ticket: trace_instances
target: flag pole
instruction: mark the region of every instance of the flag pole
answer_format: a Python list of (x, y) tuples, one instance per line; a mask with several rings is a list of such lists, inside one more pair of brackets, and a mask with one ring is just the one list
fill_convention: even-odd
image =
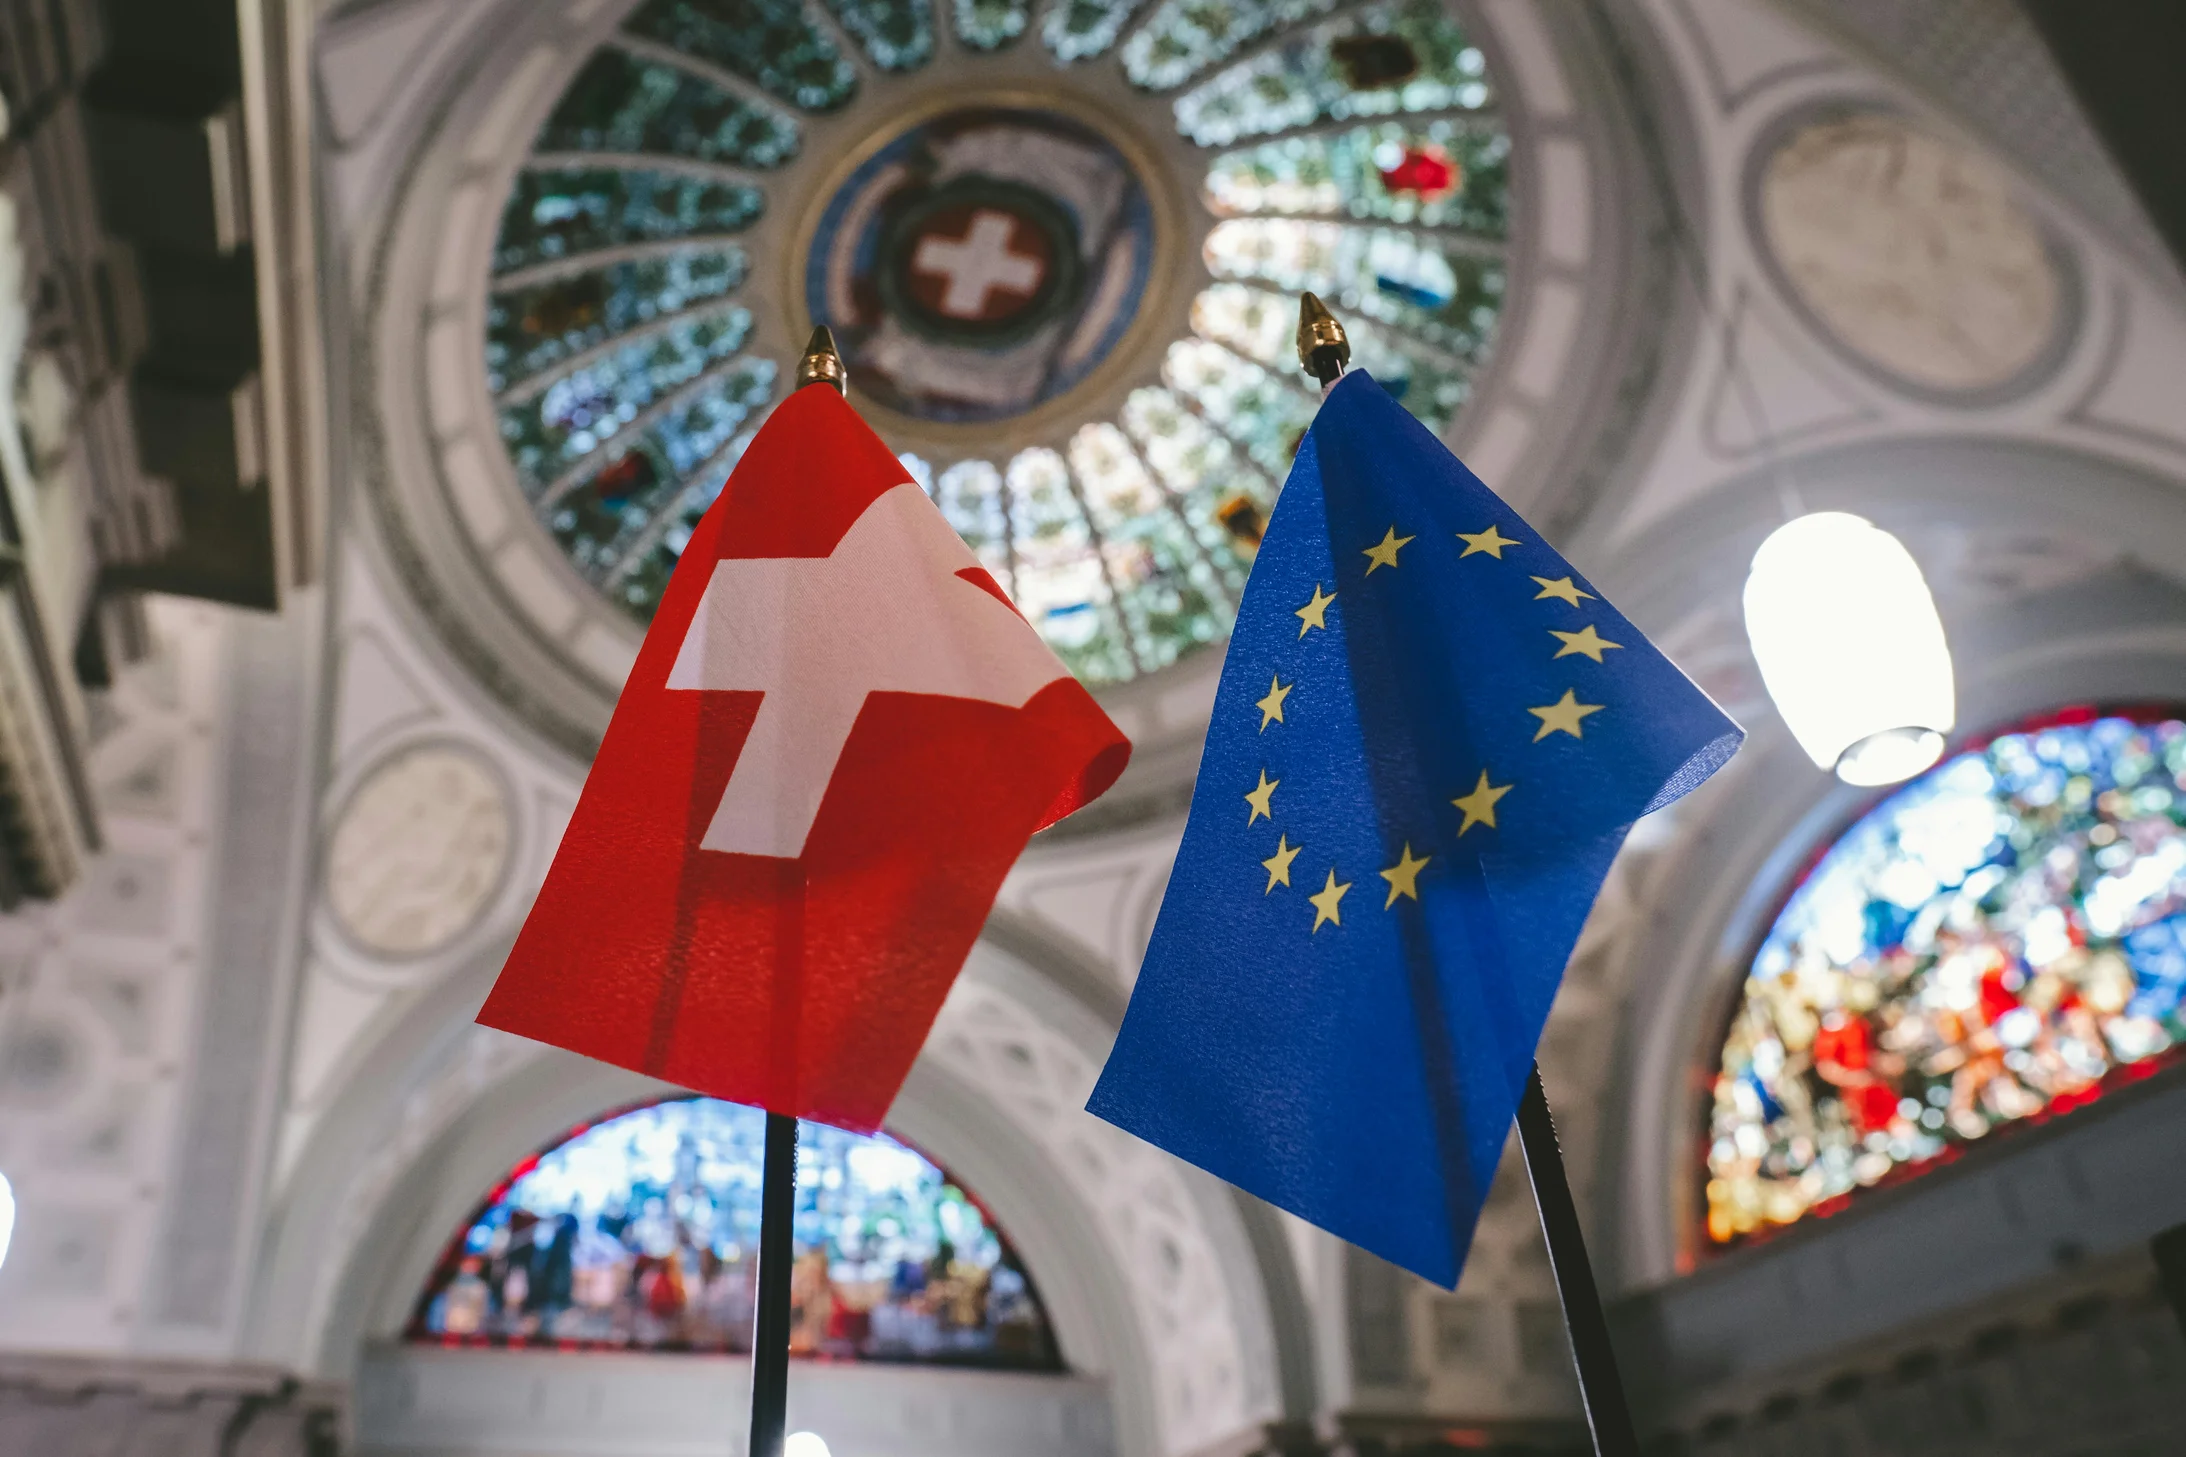
[(1640, 1446), (1583, 1235), (1539, 1067), (1534, 1063), (1515, 1118), (1561, 1303), (1596, 1457), (1638, 1457)]
[[(1537, 1062), (1532, 1069), (1515, 1118), (1561, 1302), (1596, 1457), (1639, 1457), (1636, 1433), (1577, 1213)], [(1346, 333), (1314, 293), (1303, 292), (1296, 341), (1300, 365), (1327, 390), (1342, 376), (1351, 354)]]
[[(752, 1379), (747, 1457), (782, 1457), (786, 1439), (786, 1390), (789, 1358), (798, 1124), (795, 1116), (769, 1111), (766, 1116), (757, 1292), (752, 1350)], [(793, 390), (818, 383), (845, 394), (848, 374), (828, 327), (816, 326), (795, 371)]]
[(789, 1353), (798, 1124), (794, 1117), (769, 1111), (766, 1118), (757, 1296), (752, 1356), (749, 1457), (781, 1457), (785, 1443), (787, 1374)]

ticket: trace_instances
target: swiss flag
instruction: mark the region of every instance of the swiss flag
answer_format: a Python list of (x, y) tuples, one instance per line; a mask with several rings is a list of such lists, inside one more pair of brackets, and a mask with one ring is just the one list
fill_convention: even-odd
[(684, 549), (537, 900), (478, 1021), (733, 1101), (866, 1132), (879, 1126), (1027, 837), (1097, 797), (1123, 770), (1130, 744), (1024, 621), (884, 445), (831, 388), (807, 385), (775, 409)]

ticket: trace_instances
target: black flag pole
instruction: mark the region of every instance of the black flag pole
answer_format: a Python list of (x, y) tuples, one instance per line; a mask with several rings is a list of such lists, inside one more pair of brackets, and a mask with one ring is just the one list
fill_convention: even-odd
[(1515, 1118), (1562, 1306), (1596, 1457), (1638, 1457), (1639, 1444), (1598, 1289), (1595, 1281), (1538, 1063), (1534, 1064)]
[(789, 1355), (798, 1125), (793, 1116), (769, 1112), (766, 1121), (758, 1279), (753, 1345), (748, 1457), (782, 1457), (786, 1426), (786, 1383)]
[[(1558, 1289), (1596, 1457), (1639, 1457), (1636, 1432), (1588, 1255), (1538, 1064), (1534, 1066), (1515, 1118)], [(1341, 377), (1352, 353), (1343, 327), (1312, 292), (1302, 292), (1296, 342), (1300, 365), (1326, 389)]]
[[(766, 1116), (757, 1294), (754, 1323), (748, 1457), (782, 1457), (786, 1439), (786, 1392), (789, 1358), (798, 1123), (794, 1116), (769, 1111)], [(848, 374), (830, 332), (824, 325), (816, 327), (795, 371), (793, 389), (821, 383), (845, 394)]]

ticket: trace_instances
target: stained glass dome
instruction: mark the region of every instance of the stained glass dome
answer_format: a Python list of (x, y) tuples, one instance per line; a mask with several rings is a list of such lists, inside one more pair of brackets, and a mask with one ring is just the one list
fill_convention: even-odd
[(2181, 1058), (2186, 1036), (2186, 726), (2169, 713), (2103, 716), (2080, 711), (2011, 733), (1950, 759), (1881, 802), (1832, 845), (1790, 896), (1754, 959), (1714, 1083), (1707, 1160), (1707, 1234), (1716, 1245), (1737, 1242), (1840, 1207), (1860, 1191), (1944, 1164), (1993, 1133), (2075, 1108)]
[[(453, 1239), (417, 1303), (407, 1339), (438, 1345), (553, 1345), (565, 1348), (749, 1351), (754, 1307), (765, 1119), (757, 1110), (701, 1098), (680, 1098), (627, 1110), (577, 1130), (513, 1168)], [(806, 1357), (1061, 1370), (1044, 1308), (1012, 1246), (977, 1200), (921, 1154), (894, 1139), (801, 1124), (794, 1243), (792, 1354)]]
[(814, 321), (833, 327), (852, 370), (853, 398), (1054, 648), (1089, 683), (1125, 681), (1226, 635), (1258, 533), (1316, 401), (1291, 352), (1298, 289), (1313, 288), (1346, 314), (1359, 363), (1435, 430), (1447, 429), (1488, 353), (1504, 293), (1510, 149), (1483, 54), (1441, 1), (925, 0), (642, 0), (552, 107), (505, 206), (493, 255), (484, 360), (504, 443), (531, 508), (589, 584), (639, 621), (649, 620), (689, 532), (786, 381), (794, 350)]

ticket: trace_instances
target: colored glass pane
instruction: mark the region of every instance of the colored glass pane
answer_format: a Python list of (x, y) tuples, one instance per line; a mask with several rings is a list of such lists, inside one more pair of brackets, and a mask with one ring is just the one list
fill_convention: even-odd
[(730, 463), (719, 459), (771, 391), (774, 368), (770, 361), (747, 360), (710, 379), (634, 435), (623, 440), (583, 482), (558, 494), (546, 511), (546, 524), (578, 569), (594, 582), (612, 577), (625, 561), (649, 551), (655, 513), (689, 488), (705, 486), (708, 501), (717, 493)]
[[(523, 1162), (453, 1239), (419, 1299), (406, 1336), (431, 1344), (548, 1344), (601, 1348), (749, 1351), (753, 1320), (765, 1119), (757, 1110), (694, 1097), (660, 1103), (604, 1119)], [(1050, 1371), (1061, 1369), (1046, 1315), (1016, 1252), (983, 1207), (942, 1169), (897, 1140), (802, 1123), (793, 1230), (792, 1356)]]
[(705, 387), (654, 422), (649, 431), (670, 469), (678, 478), (689, 479), (723, 450), (750, 416), (771, 399), (778, 368), (771, 360), (745, 358), (710, 378)]
[(545, 152), (661, 153), (757, 168), (775, 168), (795, 155), (800, 141), (796, 121), (773, 108), (748, 103), (685, 71), (604, 48), (587, 63), (541, 130), (534, 147)]
[(1142, 671), (1166, 665), (1192, 647), (1217, 640), (1228, 631), (1233, 612), (1219, 575), (1200, 549), (1189, 524), (1140, 459), (1122, 429), (1104, 422), (1083, 426), (1070, 440), (1067, 457), (1101, 541), (1108, 572), (1131, 628)]
[(1204, 69), (1234, 54), (1240, 46), (1268, 32), (1333, 10), (1338, 0), (1231, 0), (1227, 3), (1211, 3), (1207, 0), (1165, 0), (1125, 45), (1120, 55), (1127, 75), (1134, 84), (1150, 90), (1167, 90), (1182, 85)]
[[(1219, 217), (1204, 254), (1218, 281), (1193, 306), (1191, 335), (1166, 350), (1162, 387), (1135, 389), (1114, 421), (1081, 425), (1062, 451), (1023, 451), (1009, 462), (905, 457), (906, 468), (1074, 670), (1096, 683), (1132, 677), (1221, 634), (1315, 400), (1291, 355), (1296, 290), (1312, 287), (1346, 318), (1357, 363), (1438, 432), (1452, 421), (1490, 344), (1505, 277), (1499, 242), (1509, 223), (1508, 140), (1493, 118), (1483, 57), (1436, 0), (1044, 0), (1037, 16), (1046, 48), (1065, 62), (1104, 57), (1140, 89), (1181, 91), (1173, 110), (1185, 139), (1232, 150), (1209, 157), (1203, 196)], [(694, 524), (755, 423), (783, 360), (748, 360), (742, 336), (708, 334), (749, 267), (728, 237), (760, 217), (765, 189), (639, 166), (576, 166), (559, 154), (521, 173), (494, 257), (497, 274), (523, 274), (490, 298), (485, 359), (519, 477), (577, 568), (634, 616), (649, 618)], [(534, 143), (537, 153), (661, 154), (752, 169), (804, 166), (793, 107), (822, 111), (850, 103), (859, 60), (882, 70), (913, 71), (953, 44), (967, 61), (1015, 42), (1035, 19), (1030, 0), (951, 0), (946, 25), (918, 0), (644, 0), (565, 92)], [(1102, 298), (1132, 285), (1112, 268), (1098, 278)], [(744, 82), (787, 102), (778, 112)]]
[[(1437, 432), (1446, 427), (1469, 394), (1468, 372), (1401, 334), (1360, 320), (1348, 327), (1354, 366), (1371, 374), (1378, 384)], [(1296, 304), (1291, 297), (1235, 284), (1217, 284), (1201, 292), (1192, 311), (1193, 328), (1200, 334), (1277, 371), (1295, 365)]]
[(845, 29), (859, 44), (876, 66), (889, 71), (910, 71), (924, 65), (933, 55), (935, 38), (931, 0), (828, 0), (829, 8)]
[(764, 202), (758, 188), (641, 171), (585, 168), (528, 170), (519, 176), (503, 216), (494, 256), (495, 271), (506, 272), (614, 246), (740, 231), (759, 217)]
[(1023, 34), (1029, 22), (1029, 0), (954, 0), (953, 18), (955, 38), (962, 45), (974, 51), (992, 51), (1012, 44)]
[(586, 459), (631, 426), (646, 409), (736, 353), (750, 332), (751, 314), (741, 307), (730, 307), (703, 318), (675, 323), (609, 352), (504, 404), (500, 412), (502, 437), (521, 478), (533, 490), (546, 488), (572, 464)]
[(750, 431), (735, 436), (713, 459), (694, 472), (680, 496), (653, 517), (620, 554), (621, 561), (607, 572), (607, 589), (611, 598), (642, 623), (650, 621), (680, 557), (705, 510), (714, 502), (751, 439)]
[(1057, 59), (1066, 62), (1082, 61), (1099, 55), (1113, 46), (1124, 28), (1138, 9), (1143, 0), (1053, 0), (1043, 19), (1042, 31), (1045, 42)]
[(1501, 307), (1505, 276), (1500, 260), (1478, 256), (1438, 234), (1279, 218), (1226, 220), (1210, 232), (1205, 248), (1208, 265), (1217, 277), (1256, 280), (1288, 293), (1310, 289), (1336, 307), (1407, 330), (1448, 353), (1476, 364), (1485, 357)]
[(1076, 675), (1090, 682), (1112, 682), (1130, 678), (1135, 670), (1116, 612), (1104, 566), (1060, 455), (1049, 449), (1031, 449), (1014, 456), (1005, 473), (1010, 521), (1013, 530), (1014, 596), (1020, 609)]
[(489, 389), (497, 394), (552, 366), (660, 318), (718, 299), (736, 287), (749, 269), (744, 251), (733, 247), (625, 263), (494, 294), (489, 298), (486, 356)]
[(936, 478), (935, 499), (945, 518), (998, 583), (1014, 595), (1009, 526), (1001, 473), (992, 463), (982, 460), (961, 461), (947, 468)]
[(1435, 433), (1446, 431), (1471, 395), (1470, 368), (1417, 343), (1400, 333), (1368, 325), (1351, 331), (1355, 366), (1369, 372), (1379, 385)]
[(806, 111), (829, 111), (846, 104), (856, 92), (856, 70), (824, 33), (813, 25), (797, 0), (648, 0), (624, 25), (632, 33), (743, 76)]
[(1400, 0), (1370, 7), (1312, 29), (1296, 39), (1228, 68), (1177, 100), (1174, 111), (1179, 132), (1202, 146), (1225, 146), (1245, 137), (1274, 133), (1318, 122), (1399, 114), (1482, 109), (1492, 100), (1484, 57), (1439, 0)]
[(548, 527), (579, 572), (595, 582), (610, 574), (668, 496), (675, 492), (679, 483), (670, 475), (649, 442), (641, 439), (614, 459), (583, 486), (564, 495), (549, 514)]
[[(1508, 135), (1467, 121), (1444, 119), (1425, 123), (1379, 122), (1339, 132), (1286, 138), (1226, 154), (1210, 165), (1204, 190), (1209, 203), (1217, 213), (1315, 215), (1458, 229), (1494, 237), (1504, 236), (1508, 222)], [(1438, 179), (1429, 172), (1448, 178), (1440, 187), (1419, 185)]]
[(1191, 316), (1194, 331), (1262, 364), (1281, 369), (1295, 362), (1297, 305), (1286, 297), (1236, 284), (1217, 284), (1203, 291), (1194, 301)]
[(1277, 477), (1285, 475), (1316, 410), (1318, 402), (1305, 391), (1221, 345), (1193, 337), (1170, 346), (1163, 373), (1172, 390), (1195, 401), (1210, 421), (1236, 441), (1256, 463)]
[(2159, 715), (2144, 721), (2112, 716), (2013, 732), (1953, 758), (1891, 795), (1840, 837), (1792, 894), (1756, 955), (1721, 1055), (1708, 1131), (1707, 1232), (1719, 1244), (1783, 1226), (1873, 1186), (1932, 1166), (1998, 1129), (2077, 1106), (2178, 1054), (2186, 1029), (2186, 724)]
[(1130, 394), (1120, 419), (1145, 461), (1176, 499), (1205, 550), (1234, 588), (1242, 585), (1257, 538), (1245, 539), (1221, 517), (1224, 508), (1249, 503), (1252, 518), (1263, 523), (1276, 495), (1268, 480), (1243, 460), (1231, 441), (1192, 412), (1171, 390), (1144, 388)]

